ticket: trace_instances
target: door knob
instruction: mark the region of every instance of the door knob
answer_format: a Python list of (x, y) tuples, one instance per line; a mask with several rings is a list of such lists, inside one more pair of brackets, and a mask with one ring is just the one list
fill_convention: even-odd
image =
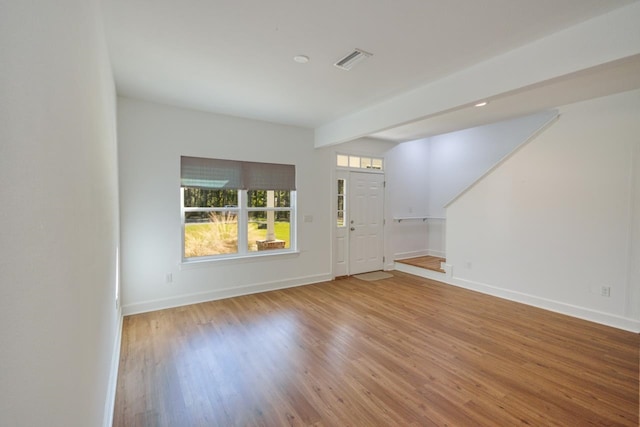
[(350, 229), (351, 231), (355, 231), (355, 227), (351, 227)]

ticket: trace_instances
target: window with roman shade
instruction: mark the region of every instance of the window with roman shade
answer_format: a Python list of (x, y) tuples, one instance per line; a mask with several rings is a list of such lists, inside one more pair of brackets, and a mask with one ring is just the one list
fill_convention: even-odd
[(295, 165), (241, 161), (181, 156), (181, 196), (183, 260), (256, 255), (265, 251), (276, 252), (286, 252), (295, 250), (295, 200), (296, 194)]

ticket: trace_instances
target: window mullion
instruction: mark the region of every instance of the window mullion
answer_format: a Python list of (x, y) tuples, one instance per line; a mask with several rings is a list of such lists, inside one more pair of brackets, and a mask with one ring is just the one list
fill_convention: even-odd
[(186, 218), (185, 220), (184, 188), (180, 186), (180, 195), (181, 217), (181, 240), (182, 244), (181, 255), (183, 262), (185, 259), (185, 226)]
[(290, 214), (289, 218), (290, 224), (290, 249), (295, 250), (297, 249), (297, 217), (296, 219), (297, 213), (297, 192), (293, 190), (290, 194)]
[(238, 190), (238, 205), (239, 209), (238, 216), (238, 253), (241, 255), (246, 255), (248, 252), (248, 203), (247, 190)]

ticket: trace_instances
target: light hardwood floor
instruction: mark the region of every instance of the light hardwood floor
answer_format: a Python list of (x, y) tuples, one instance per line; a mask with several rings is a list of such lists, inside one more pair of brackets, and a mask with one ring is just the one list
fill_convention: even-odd
[(556, 425), (561, 426), (609, 425), (638, 426), (639, 396), (639, 335), (583, 321), (394, 271), (394, 278), (371, 282), (348, 278), (335, 281), (125, 317), (114, 426), (429, 426), (433, 425), (472, 426)]
[(446, 262), (446, 259), (444, 258), (433, 256), (423, 256), (421, 257), (412, 258), (401, 260), (396, 260), (395, 262), (414, 266), (431, 270), (444, 273), (445, 272), (441, 267), (441, 263)]

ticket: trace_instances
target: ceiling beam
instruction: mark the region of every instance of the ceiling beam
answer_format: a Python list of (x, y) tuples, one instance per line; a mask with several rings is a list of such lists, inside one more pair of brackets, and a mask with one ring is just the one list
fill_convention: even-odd
[(571, 27), (438, 80), (323, 125), (315, 129), (315, 147), (321, 147), (342, 143), (401, 125), (456, 109), (509, 92), (610, 62), (640, 54), (640, 1)]

